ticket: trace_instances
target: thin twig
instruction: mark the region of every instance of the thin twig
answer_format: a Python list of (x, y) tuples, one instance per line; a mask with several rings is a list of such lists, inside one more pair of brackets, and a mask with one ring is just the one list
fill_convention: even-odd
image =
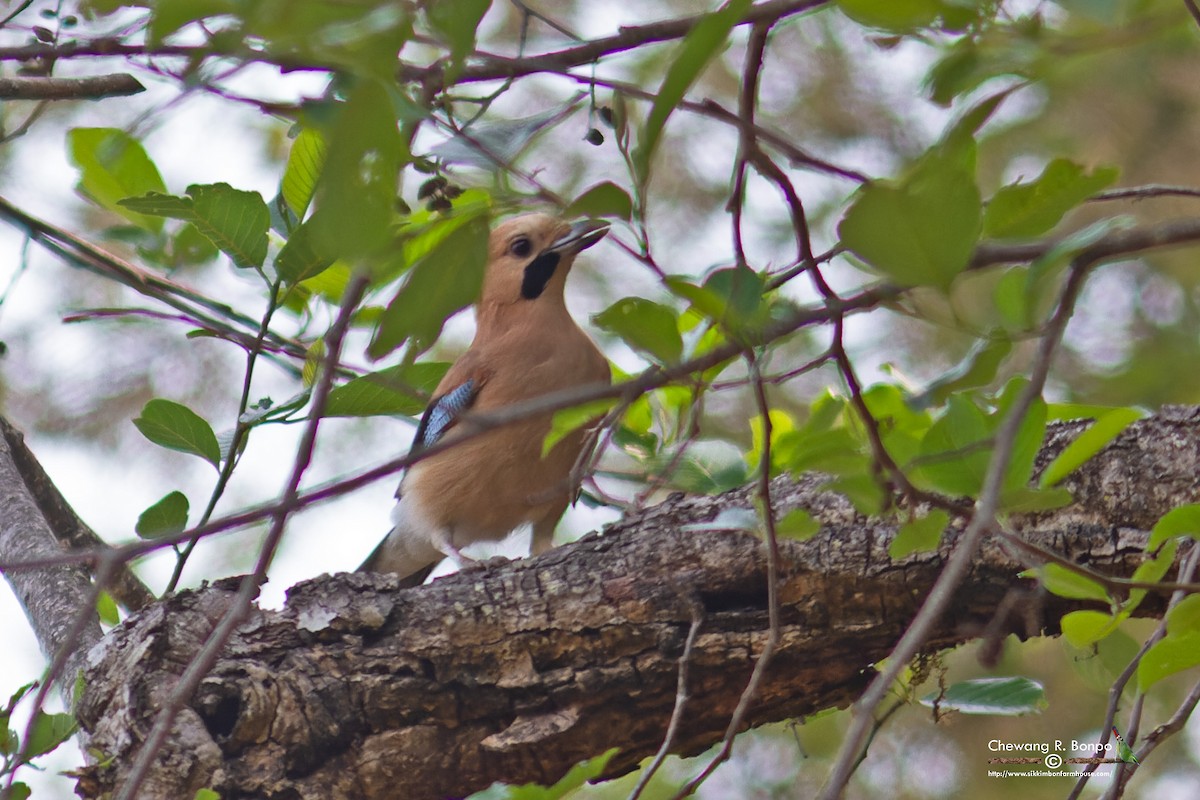
[(690, 597), (689, 604), (692, 620), (682, 653), (678, 661), (678, 674), (676, 696), (672, 712), (662, 744), (651, 762), (643, 771), (636, 785), (627, 800), (638, 800), (668, 755), (676, 737), (688, 698), (688, 669), (697, 635), (704, 618), (703, 606), (696, 597)]
[(1017, 434), (1028, 408), (1041, 393), (1049, 371), (1051, 361), (1090, 268), (1100, 260), (1092, 250), (1077, 255), (1072, 263), (1070, 274), (1061, 293), (1057, 309), (1040, 344), (1028, 384), (1020, 393), (999, 427), (995, 446), (972, 518), (922, 606), (890, 654), (885, 668), (879, 673), (854, 705), (851, 723), (834, 764), (819, 797), (823, 800), (834, 800), (844, 793), (870, 730), (876, 709), (892, 684), (924, 644), (932, 627), (951, 602), (955, 590), (965, 577), (986, 532), (993, 527), (1000, 493)]
[(0, 77), (0, 100), (66, 100), (95, 99), (134, 95), (145, 91), (145, 87), (131, 75), (123, 73), (65, 78), (42, 76), (16, 77)]
[(175, 719), (214, 664), (234, 631), (243, 621), (266, 578), (266, 573), (280, 543), (289, 514), (295, 510), (299, 495), (299, 486), (312, 458), (317, 434), (336, 372), (344, 337), (355, 310), (369, 283), (368, 275), (356, 274), (347, 286), (339, 313), (327, 336), (327, 350), (321, 374), (314, 388), (310, 415), (299, 444), (290, 477), (272, 514), (272, 524), (262, 544), (254, 571), (243, 579), (222, 618), (182, 675), (161, 709), (124, 782), (115, 800), (136, 800), (139, 787), (147, 776), (156, 756), (168, 737)]
[(720, 749), (707, 766), (675, 795), (673, 800), (681, 800), (691, 794), (731, 755), (734, 737), (740, 732), (750, 705), (756, 697), (768, 667), (778, 647), (780, 632), (778, 586), (779, 554), (773, 504), (770, 491), (771, 481), (771, 425), (769, 404), (756, 357), (751, 351), (746, 356), (750, 370), (754, 378), (755, 397), (763, 428), (763, 441), (758, 483), (758, 496), (762, 505), (761, 512), (766, 536), (768, 599), (768, 636), (747, 684), (731, 717)]

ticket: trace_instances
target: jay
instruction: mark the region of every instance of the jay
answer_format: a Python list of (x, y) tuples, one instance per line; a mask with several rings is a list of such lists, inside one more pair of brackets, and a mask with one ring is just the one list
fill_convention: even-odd
[[(610, 382), (609, 362), (570, 316), (564, 301), (564, 284), (576, 256), (606, 235), (608, 226), (591, 220), (570, 224), (544, 214), (527, 214), (503, 222), (490, 233), (486, 269), (476, 310), (476, 333), (468, 350), (455, 362), (439, 384), (419, 424), (412, 447), (413, 453), (432, 446), (453, 429), (471, 430), (471, 414), (491, 412), (571, 387)], [(532, 524), (532, 553), (548, 550), (558, 521), (578, 491), (569, 481), (576, 461), (592, 441), (584, 428), (572, 431), (542, 457), (542, 443), (551, 426), (552, 411), (496, 427), (410, 466), (398, 487), (392, 529), (358, 570), (397, 574), (404, 586), (418, 586), (445, 555), (464, 561), (460, 548), (476, 541), (497, 541), (524, 523)]]

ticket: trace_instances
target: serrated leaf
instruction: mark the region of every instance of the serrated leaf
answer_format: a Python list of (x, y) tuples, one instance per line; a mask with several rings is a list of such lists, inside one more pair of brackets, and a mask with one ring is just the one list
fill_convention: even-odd
[(597, 326), (618, 336), (632, 348), (659, 364), (674, 363), (680, 359), (683, 346), (674, 311), (667, 307), (646, 299), (635, 297), (627, 297), (621, 299), (600, 313), (592, 316), (592, 322)]
[(1060, 623), (1063, 635), (1073, 646), (1082, 649), (1102, 640), (1113, 632), (1124, 617), (1093, 610), (1082, 610), (1066, 613), (1061, 619)]
[(934, 151), (919, 161), (901, 181), (876, 181), (862, 186), (838, 227), (841, 244), (895, 282), (907, 286), (931, 286), (946, 289), (957, 275), (967, 266), (980, 232), (982, 208), (979, 192), (972, 175), (952, 157)]
[(324, 139), (318, 131), (312, 128), (303, 128), (293, 142), (281, 182), (280, 191), (288, 207), (299, 219), (303, 219), (313, 197), (325, 161), (326, 145)]
[(121, 215), (140, 227), (157, 232), (163, 228), (161, 219), (135, 212), (120, 205), (120, 200), (152, 192), (165, 192), (165, 185), (158, 170), (140, 143), (123, 130), (112, 128), (75, 128), (67, 132), (68, 150), (71, 160), (80, 170), (79, 189), (98, 204)]
[(568, 206), (563, 215), (569, 219), (577, 217), (612, 217), (628, 221), (632, 218), (633, 203), (628, 192), (610, 181), (604, 181), (589, 188)]
[(949, 515), (945, 510), (933, 509), (925, 516), (908, 522), (901, 526), (889, 546), (889, 555), (894, 560), (899, 560), (913, 553), (931, 551), (936, 549), (949, 522)]
[(618, 403), (616, 398), (604, 398), (573, 407), (559, 410), (554, 414), (550, 428), (543, 440), (541, 454), (543, 458), (563, 439), (578, 429), (595, 422)]
[(233, 259), (235, 265), (242, 268), (261, 267), (267, 254), (267, 233), (270, 223), (270, 212), (261, 195), (257, 192), (237, 190), (224, 182), (210, 185), (196, 185), (188, 187), (187, 192), (193, 199), (193, 206), (196, 217), (193, 221), (197, 228), (219, 248)]
[(225, 183), (188, 186), (186, 198), (154, 192), (121, 200), (119, 205), (142, 214), (165, 216), (189, 221), (216, 247), (230, 256), (236, 266), (243, 268), (261, 267), (267, 252), (267, 233), (270, 222), (270, 213), (266, 204), (257, 192), (237, 190)]
[(1147, 550), (1153, 550), (1169, 539), (1178, 536), (1189, 536), (1196, 539), (1200, 539), (1200, 504), (1186, 504), (1171, 510), (1161, 517), (1152, 530), (1147, 546)]
[(141, 513), (135, 526), (135, 531), (142, 539), (151, 539), (180, 532), (186, 528), (190, 505), (185, 495), (178, 491), (172, 491)]
[(810, 539), (820, 531), (822, 525), (810, 513), (803, 509), (798, 508), (791, 511), (775, 522), (776, 533), (781, 537), (802, 541)]
[(25, 743), (25, 755), (27, 759), (31, 759), (54, 750), (71, 736), (76, 729), (76, 721), (72, 715), (63, 713), (48, 713), (39, 709), (35, 712), (31, 727), (30, 733)]
[(984, 715), (1015, 716), (1041, 712), (1048, 706), (1043, 686), (1038, 682), (1028, 678), (1016, 676), (999, 678), (981, 678), (955, 683), (942, 692), (933, 692), (920, 699), (923, 705), (932, 707), (936, 704), (940, 710), (953, 710), (963, 714)]
[(644, 184), (648, 178), (651, 159), (667, 120), (704, 69), (722, 48), (731, 31), (751, 4), (750, 0), (728, 0), (721, 8), (705, 16), (695, 23), (679, 47), (656, 94), (653, 105), (640, 135), (638, 144), (632, 155), (634, 170), (640, 184)]
[(1038, 570), (1043, 586), (1053, 594), (1070, 599), (1082, 599), (1095, 600), (1105, 603), (1109, 602), (1107, 590), (1101, 584), (1094, 580), (1055, 563), (1047, 563)]
[(219, 466), (220, 454), (219, 444), (211, 427), (205, 420), (185, 406), (165, 399), (153, 399), (144, 406), (141, 416), (134, 420), (134, 424), (147, 439), (165, 448), (200, 456), (215, 466)]
[(1046, 466), (1039, 479), (1039, 487), (1046, 488), (1055, 485), (1103, 449), (1132, 423), (1144, 415), (1140, 410), (1129, 408), (1116, 408), (1102, 415)]
[(1090, 196), (1115, 182), (1118, 172), (1115, 168), (1098, 168), (1087, 174), (1082, 166), (1061, 157), (1050, 162), (1039, 176), (1031, 182), (1011, 184), (1000, 189), (988, 203), (984, 215), (983, 229), (986, 236), (997, 238), (1031, 238), (1044, 234), (1053, 228), (1067, 212), (1081, 204)]
[(111, 594), (106, 591), (101, 590), (98, 594), (96, 603), (97, 615), (102, 623), (112, 626), (119, 624), (120, 620), (118, 608), (116, 603)]

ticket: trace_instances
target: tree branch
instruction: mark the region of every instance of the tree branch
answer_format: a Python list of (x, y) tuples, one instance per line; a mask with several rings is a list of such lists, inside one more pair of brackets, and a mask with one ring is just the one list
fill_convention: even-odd
[[(732, 507), (753, 508), (754, 486), (717, 497), (674, 498), (594, 535), (531, 560), (451, 576), (414, 590), (399, 590), (391, 577), (354, 574), (321, 577), (292, 588), (284, 611), (253, 611), (200, 687), (157, 762), (175, 781), (166, 797), (186, 797), (207, 784), (226, 796), (413, 798), (463, 796), (496, 780), (552, 782), (579, 760), (618, 745), (622, 750), (609, 765), (615, 774), (633, 768), (660, 745), (677, 702), (679, 662), (700, 601), (705, 619), (688, 664), (688, 701), (672, 750), (694, 754), (721, 739), (770, 628), (762, 540), (745, 532), (683, 529)], [(886, 552), (895, 524), (858, 517), (845, 498), (821, 491), (822, 477), (778, 478), (770, 491), (779, 515), (801, 506), (823, 523), (813, 540), (780, 542), (780, 645), (746, 722), (754, 726), (850, 703), (870, 680), (870, 665), (888, 654), (936, 579), (961, 532), (954, 525), (939, 550), (892, 562)], [(1109, 574), (1128, 576), (1142, 560), (1147, 529), (1170, 507), (1200, 499), (1200, 409), (1167, 408), (1159, 416), (1136, 423), (1064, 483), (1077, 497), (1070, 507), (1014, 519), (1014, 526), (1029, 540)], [(235, 596), (236, 580), (169, 598), (115, 631), (89, 674), (79, 720), (106, 761), (85, 770), (79, 788), (85, 798), (118, 789), (164, 698)], [(947, 614), (932, 627), (927, 648), (948, 648), (982, 633), (1028, 563), (1000, 540), (985, 540)], [(1055, 633), (1060, 614), (1087, 604), (1030, 592), (1032, 606), (1010, 615), (1002, 627), (1023, 637)], [(1043, 465), (1087, 426), (1086, 422), (1055, 425), (1040, 461)], [(1153, 592), (1138, 613), (1161, 614), (1167, 596)]]
[(98, 99), (106, 97), (128, 96), (145, 91), (145, 87), (131, 75), (123, 73), (67, 78), (43, 76), (31, 77), (0, 77), (0, 100), (55, 100)]

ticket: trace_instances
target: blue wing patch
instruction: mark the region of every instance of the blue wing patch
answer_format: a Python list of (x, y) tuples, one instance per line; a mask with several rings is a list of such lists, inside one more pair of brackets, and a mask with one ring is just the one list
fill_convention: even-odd
[(474, 380), (467, 380), (452, 390), (434, 399), (427, 408), (418, 427), (412, 448), (419, 450), (430, 447), (440, 439), (448, 428), (452, 426), (461, 412), (471, 405), (475, 397), (476, 392)]

